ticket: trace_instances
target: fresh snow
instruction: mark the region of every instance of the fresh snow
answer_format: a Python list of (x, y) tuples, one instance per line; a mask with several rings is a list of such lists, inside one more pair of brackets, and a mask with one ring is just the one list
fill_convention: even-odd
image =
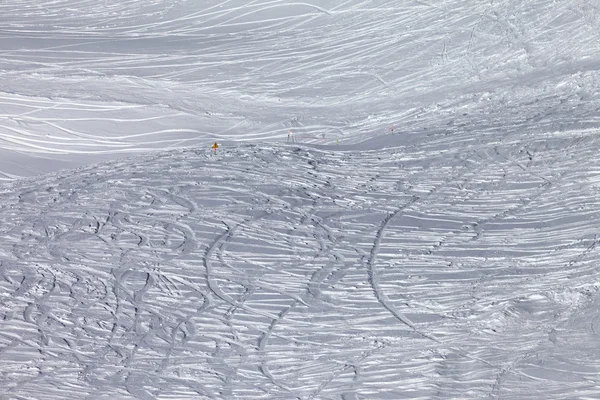
[(219, 0), (35, 0), (0, 4), (0, 225), (0, 399), (561, 399), (596, 399), (600, 397), (600, 165), (600, 7), (592, 1), (445, 1), (325, 0), (308, 2)]

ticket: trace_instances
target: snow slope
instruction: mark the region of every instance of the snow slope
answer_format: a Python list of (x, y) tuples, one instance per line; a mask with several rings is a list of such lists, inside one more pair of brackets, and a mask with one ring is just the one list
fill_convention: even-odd
[(265, 144), (285, 141), (291, 131), (299, 142), (330, 143), (354, 143), (389, 133), (393, 123), (397, 132), (447, 131), (451, 133), (515, 126), (528, 133), (597, 127), (600, 38), (600, 10), (594, 1), (468, 1), (328, 0), (293, 2), (278, 0), (202, 0), (38, 0), (0, 4), (0, 170), (6, 177), (30, 175), (155, 149), (197, 145), (208, 146), (215, 140), (251, 140)]
[[(600, 218), (599, 117), (599, 9), (592, 1), (426, 1), (324, 0), (319, 2), (150, 0), (144, 1), (40, 0), (0, 5), (0, 171), (5, 181), (0, 189), (0, 399), (472, 399), (594, 399), (600, 396), (598, 228)], [(216, 139), (221, 145), (216, 155), (208, 148)]]
[(73, 170), (4, 185), (0, 199), (2, 224), (1, 313), (2, 379), (5, 398), (240, 398), (301, 399), (595, 398), (599, 392), (600, 357), (598, 346), (600, 293), (598, 241), (600, 173), (593, 160), (600, 141), (596, 135), (559, 135), (516, 144), (509, 139), (454, 150), (433, 139), (385, 150), (359, 152), (301, 146), (235, 145), (215, 156), (199, 150), (172, 151)]

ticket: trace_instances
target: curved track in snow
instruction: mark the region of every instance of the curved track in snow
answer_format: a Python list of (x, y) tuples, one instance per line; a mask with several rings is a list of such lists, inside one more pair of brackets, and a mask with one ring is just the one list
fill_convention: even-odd
[(488, 2), (448, 0), (442, 2), (373, 0), (361, 1), (330, 0), (313, 2), (219, 0), (198, 2), (181, 0), (124, 1), (38, 0), (20, 4), (0, 5), (0, 179), (10, 179), (158, 149), (202, 145), (231, 140), (270, 144), (287, 140), (288, 134), (299, 143), (354, 144), (389, 133), (393, 124), (398, 133), (447, 132), (452, 138), (476, 127), (479, 132), (518, 129), (531, 134), (598, 128), (598, 46), (600, 22), (598, 8), (590, 1), (549, 2), (545, 0)]
[[(173, 399), (456, 399), (591, 398), (598, 397), (600, 317), (599, 244), (600, 171), (597, 167), (600, 120), (599, 8), (591, 1), (469, 1), (325, 0), (321, 1), (247, 0), (39, 0), (0, 5), (0, 181), (0, 209), (0, 399)], [(216, 156), (207, 150), (215, 140), (221, 145)]]
[(68, 171), (4, 186), (0, 198), (2, 216), (0, 340), (3, 363), (1, 384), (7, 397), (82, 398), (96, 393), (123, 398), (320, 398), (343, 399), (390, 398), (521, 398), (532, 392), (545, 398), (593, 395), (597, 389), (596, 311), (600, 292), (598, 281), (598, 171), (593, 168), (598, 139), (584, 132), (518, 143), (490, 141), (469, 149), (424, 148), (419, 144), (383, 150), (361, 152), (293, 145), (269, 147), (251, 145), (228, 147), (215, 156), (203, 150), (172, 151)]

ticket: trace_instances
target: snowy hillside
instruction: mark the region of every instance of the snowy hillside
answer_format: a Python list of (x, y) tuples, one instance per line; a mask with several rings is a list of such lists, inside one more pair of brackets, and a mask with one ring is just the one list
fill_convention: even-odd
[[(0, 399), (531, 399), (596, 399), (600, 397), (600, 236), (600, 96), (600, 8), (591, 1), (323, 1), (39, 0), (0, 5), (0, 176), (0, 351)], [(221, 144), (215, 155), (209, 148), (214, 140)]]
[(0, 198), (3, 219), (1, 253), (2, 331), (2, 385), (6, 398), (277, 398), (327, 399), (468, 398), (596, 398), (599, 386), (600, 286), (597, 251), (600, 197), (600, 170), (593, 165), (599, 138), (581, 133), (516, 143), (504, 136), (505, 144), (488, 143), (470, 149), (447, 149), (432, 139), (414, 145), (361, 153), (295, 146), (268, 148), (250, 145), (235, 146), (216, 156), (194, 150), (176, 151), (95, 166), (6, 185)]
[(491, 129), (517, 128), (522, 134), (598, 127), (599, 101), (600, 7), (593, 1), (504, 0), (496, 1), (312, 0), (308, 2), (228, 0), (35, 0), (0, 3), (0, 177), (22, 176), (94, 162), (151, 149), (199, 145), (208, 147), (215, 140), (249, 140), (268, 145), (285, 140), (290, 131), (298, 141), (325, 144), (358, 142), (389, 133), (393, 123), (397, 132), (438, 132), (480, 134)]

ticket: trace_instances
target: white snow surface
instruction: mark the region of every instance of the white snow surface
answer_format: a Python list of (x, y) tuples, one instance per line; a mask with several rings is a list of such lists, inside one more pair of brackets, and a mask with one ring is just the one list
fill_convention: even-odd
[[(239, 0), (36, 0), (0, 3), (0, 259), (0, 399), (567, 399), (600, 399), (600, 163), (600, 8), (594, 0), (534, 1)], [(220, 146), (215, 155), (209, 147), (216, 140)]]

